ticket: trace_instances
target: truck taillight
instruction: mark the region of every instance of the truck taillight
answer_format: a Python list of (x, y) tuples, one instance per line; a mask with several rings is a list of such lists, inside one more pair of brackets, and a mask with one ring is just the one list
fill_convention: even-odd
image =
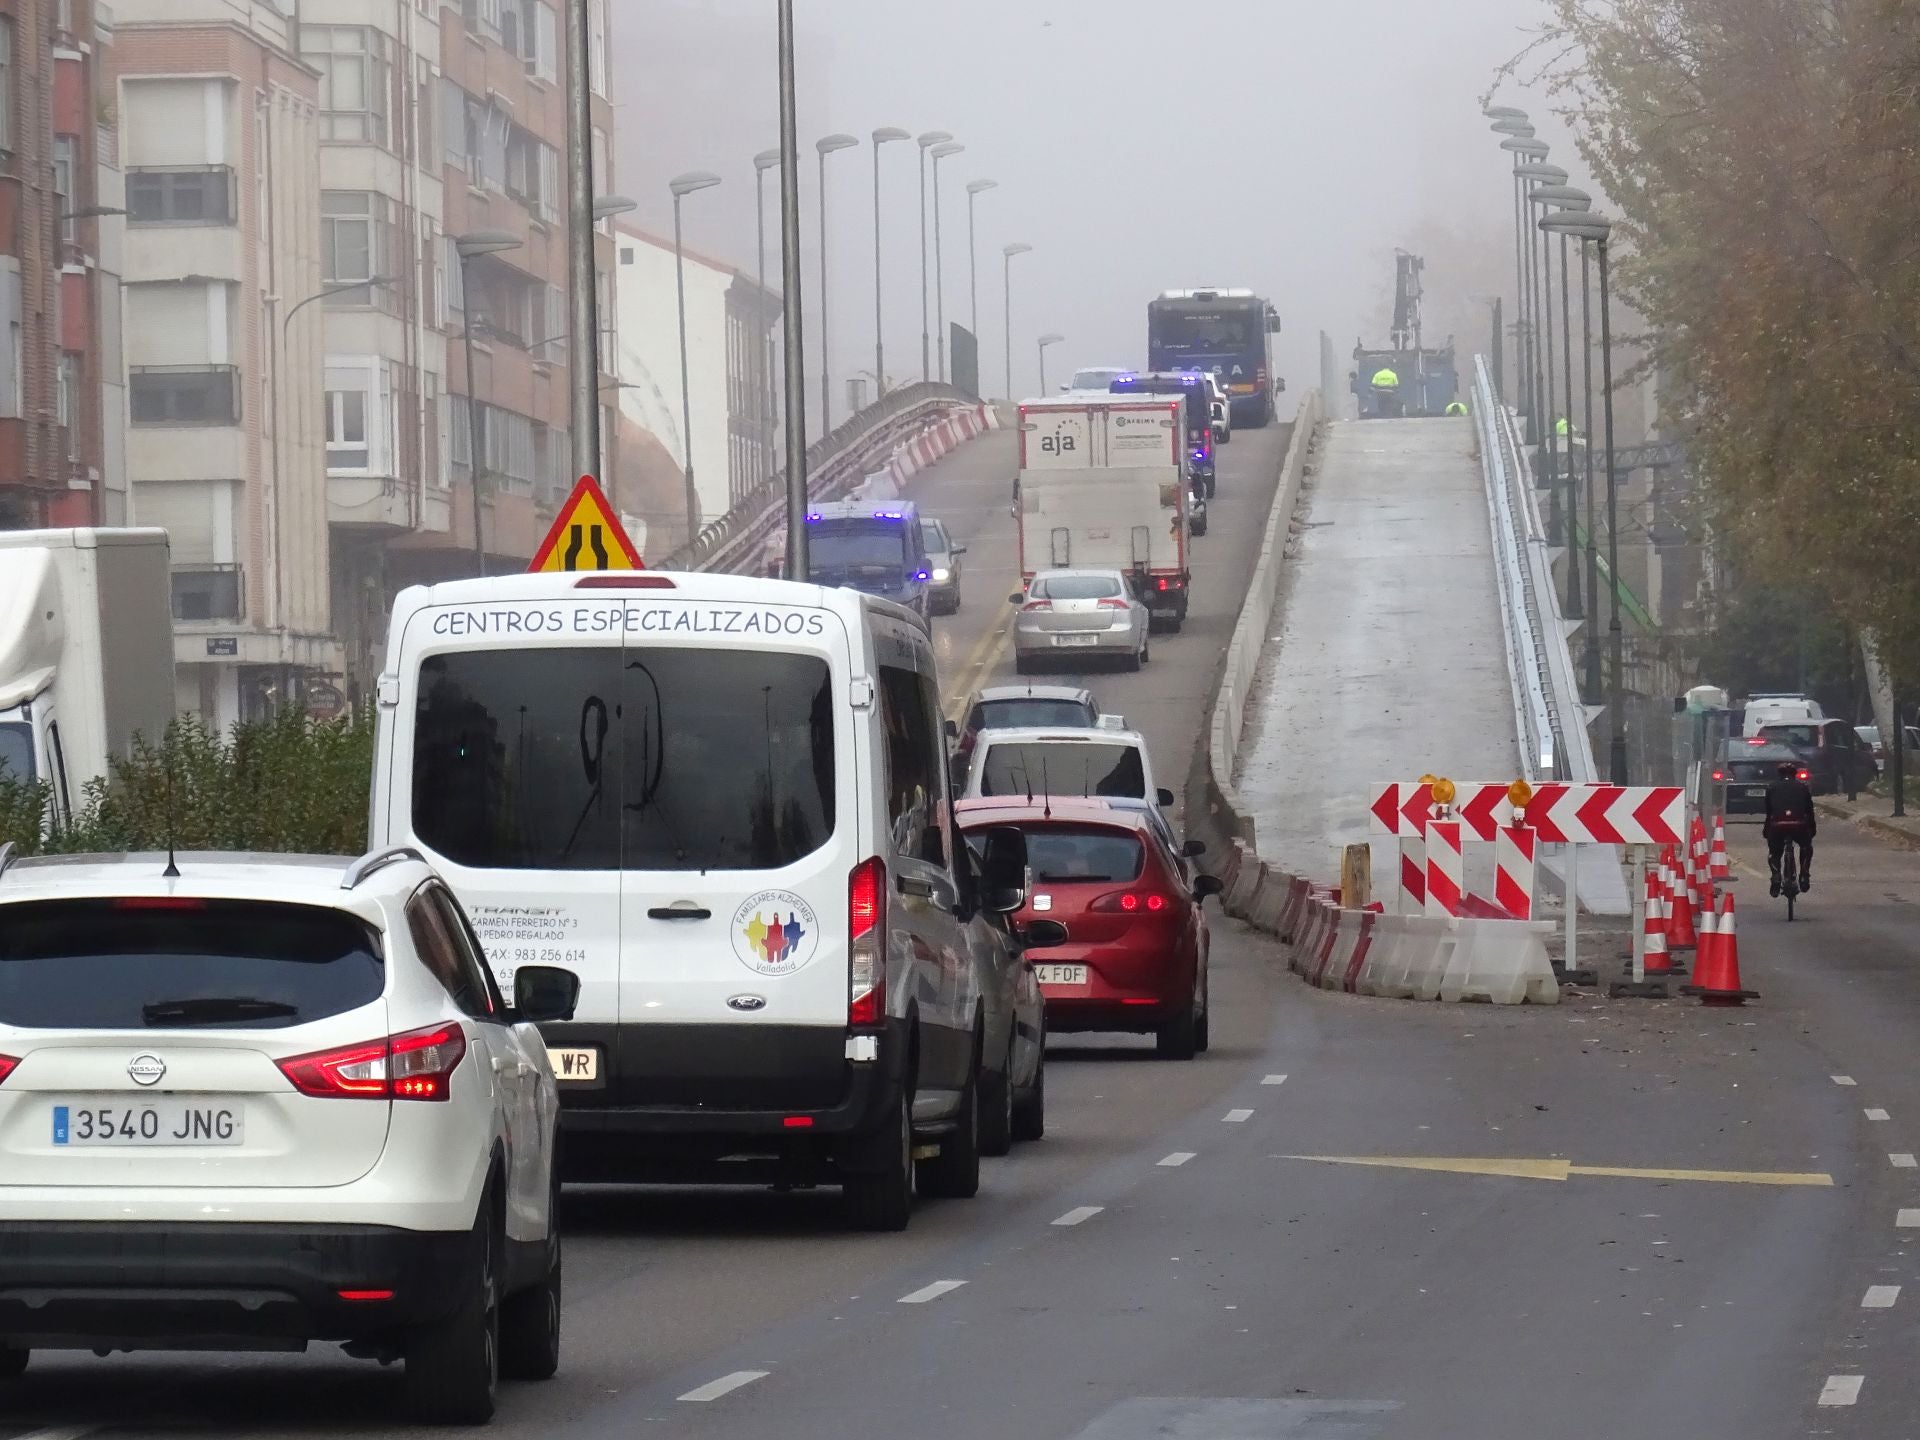
[(280, 1061), (278, 1067), (299, 1092), (312, 1098), (441, 1101), (449, 1099), (451, 1078), (468, 1049), (463, 1029), (456, 1022)]
[(884, 862), (876, 856), (855, 867), (849, 878), (848, 926), (849, 940), (849, 991), (848, 1026), (855, 1029), (875, 1029), (883, 1025), (886, 1013), (885, 935), (886, 873)]

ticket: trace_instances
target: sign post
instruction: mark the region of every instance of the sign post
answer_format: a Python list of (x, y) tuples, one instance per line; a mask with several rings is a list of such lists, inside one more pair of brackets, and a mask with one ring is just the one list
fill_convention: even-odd
[(646, 567), (593, 476), (583, 475), (557, 514), (551, 528), (528, 567), (528, 573), (551, 573), (642, 570)]

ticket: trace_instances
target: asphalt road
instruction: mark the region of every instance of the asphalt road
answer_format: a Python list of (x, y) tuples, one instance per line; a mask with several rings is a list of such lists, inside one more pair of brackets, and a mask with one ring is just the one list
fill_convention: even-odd
[[(1802, 921), (1789, 928), (1751, 877), (1739, 882), (1745, 979), (1764, 999), (1741, 1010), (1577, 999), (1552, 1010), (1429, 1006), (1324, 995), (1298, 985), (1269, 943), (1217, 919), (1214, 938), (1215, 1048), (1191, 1065), (1156, 1062), (1146, 1042), (1077, 1037), (1052, 1048), (1048, 1138), (988, 1167), (979, 1199), (926, 1205), (904, 1236), (846, 1234), (831, 1193), (583, 1191), (570, 1194), (566, 1361), (553, 1383), (505, 1388), (498, 1434), (828, 1440), (871, 1433), (915, 1440), (1538, 1440), (1538, 1436), (1898, 1437), (1914, 1432), (1914, 1294), (1868, 1287), (1913, 1286), (1920, 1188), (1920, 1080), (1910, 1039), (1920, 1024), (1920, 858), (1829, 826)], [(399, 1436), (397, 1377), (328, 1352), (304, 1357), (51, 1359), (0, 1401), (0, 1440), (26, 1434)], [(1182, 773), (1283, 436), (1242, 434), (1229, 457), (1194, 621), (1141, 675), (1101, 677), (1102, 698), (1143, 724), (1169, 773)], [(1006, 437), (970, 446), (915, 488), (970, 541), (967, 610), (941, 628), (958, 664), (1001, 675), (990, 636), (1011, 584)], [(1736, 829), (1735, 848), (1752, 861), (1754, 837)]]

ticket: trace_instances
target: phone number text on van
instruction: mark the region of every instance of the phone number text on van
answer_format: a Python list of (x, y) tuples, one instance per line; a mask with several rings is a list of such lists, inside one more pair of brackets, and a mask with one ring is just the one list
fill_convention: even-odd
[(772, 637), (818, 637), (825, 632), (825, 617), (817, 612), (769, 607), (678, 606), (498, 607), (443, 610), (434, 615), (432, 630), (435, 636), (454, 638), (518, 636), (652, 634), (725, 635)]

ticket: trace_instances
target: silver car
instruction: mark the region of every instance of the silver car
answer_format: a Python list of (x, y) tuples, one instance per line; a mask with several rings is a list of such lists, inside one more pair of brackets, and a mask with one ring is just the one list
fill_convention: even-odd
[(1125, 669), (1137, 670), (1150, 660), (1150, 611), (1134, 595), (1124, 575), (1118, 570), (1064, 569), (1041, 571), (1034, 576), (1025, 592), (1009, 597), (1019, 607), (1014, 632), (1016, 667), (1022, 674), (1040, 668), (1062, 668), (1092, 660), (1118, 660)]

